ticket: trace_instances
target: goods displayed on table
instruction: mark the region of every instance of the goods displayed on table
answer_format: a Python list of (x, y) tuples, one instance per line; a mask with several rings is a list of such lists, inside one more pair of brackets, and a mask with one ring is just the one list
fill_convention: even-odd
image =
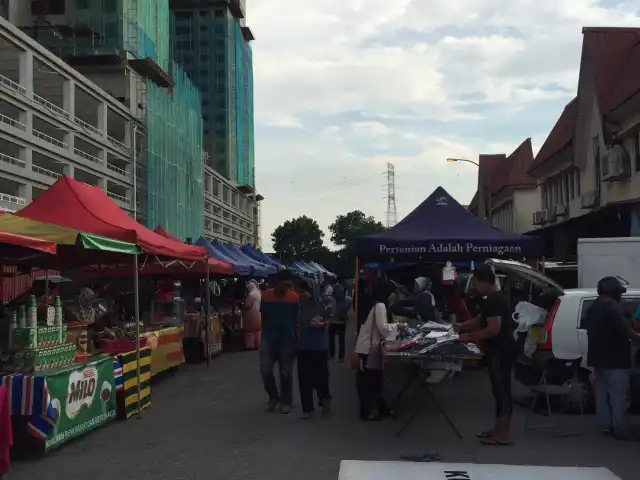
[(184, 326), (177, 326), (147, 331), (142, 334), (146, 339), (146, 343), (151, 349), (151, 375), (154, 376), (173, 367), (183, 364), (185, 361), (182, 343), (184, 335)]
[(468, 343), (460, 343), (458, 335), (451, 324), (442, 324), (434, 322), (428, 322), (417, 325), (417, 328), (409, 328), (399, 331), (398, 340), (384, 342), (383, 347), (385, 354), (404, 354), (411, 357), (437, 357), (455, 360), (481, 358), (482, 354), (476, 345)]
[(21, 372), (26, 373), (37, 372), (70, 364), (75, 360), (76, 348), (75, 343), (70, 343), (68, 337), (68, 326), (63, 324), (61, 303), (60, 298), (56, 297), (53, 315), (45, 315), (42, 322), (38, 323), (38, 312), (35, 295), (30, 295), (27, 304), (20, 305), (9, 314), (8, 339), (7, 344), (0, 358), (0, 368), (5, 372)]

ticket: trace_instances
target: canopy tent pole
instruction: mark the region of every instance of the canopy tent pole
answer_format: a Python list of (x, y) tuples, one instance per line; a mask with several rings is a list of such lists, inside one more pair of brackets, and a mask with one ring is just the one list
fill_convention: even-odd
[(207, 367), (210, 368), (211, 361), (210, 354), (210, 346), (209, 329), (210, 317), (209, 319), (210, 311), (210, 268), (209, 263), (207, 258), (206, 265), (206, 275), (205, 282), (206, 280), (205, 288), (206, 286), (205, 301), (206, 303), (204, 311), (205, 313), (204, 325), (205, 329), (205, 345), (204, 350), (206, 358)]
[(359, 257), (356, 257), (356, 268), (355, 272), (354, 293), (354, 314), (355, 318), (356, 336), (358, 332), (358, 306), (359, 286), (359, 282), (360, 262)]
[(134, 315), (136, 327), (136, 369), (137, 391), (137, 414), (140, 418), (142, 412), (141, 397), (141, 382), (140, 349), (140, 320), (139, 297), (138, 259), (138, 255), (136, 253), (133, 260), (134, 276), (133, 274), (134, 286)]

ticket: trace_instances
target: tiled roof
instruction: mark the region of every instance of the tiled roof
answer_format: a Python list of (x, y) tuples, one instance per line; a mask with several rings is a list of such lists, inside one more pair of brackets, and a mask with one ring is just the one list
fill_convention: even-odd
[[(494, 188), (494, 184), (496, 176), (500, 166), (506, 159), (506, 154), (480, 154), (478, 161), (479, 168), (478, 173), (479, 178), (484, 178), (489, 185), (485, 184), (485, 189), (488, 185), (493, 192)], [(468, 210), (474, 212), (477, 210), (478, 196), (477, 191), (469, 205)]]
[(640, 91), (640, 28), (590, 27), (584, 27), (583, 32), (583, 51), (588, 57), (592, 65), (597, 99), (600, 110), (603, 116), (615, 109)]
[(532, 149), (531, 138), (527, 138), (507, 157), (501, 163), (495, 170), (493, 175), (496, 178), (491, 181), (492, 194), (494, 195), (500, 192), (504, 188), (511, 186), (536, 186), (536, 181), (527, 175), (527, 173), (533, 161), (533, 153)]
[(576, 97), (564, 107), (563, 111), (539, 151), (528, 170), (529, 174), (546, 161), (550, 159), (555, 154), (565, 148), (572, 140), (577, 117), (578, 103)]

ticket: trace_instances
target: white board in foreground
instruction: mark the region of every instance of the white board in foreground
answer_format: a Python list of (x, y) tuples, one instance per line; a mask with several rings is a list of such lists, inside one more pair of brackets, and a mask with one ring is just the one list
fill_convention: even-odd
[(621, 480), (606, 468), (530, 466), (477, 464), (433, 463), (355, 461), (344, 460), (340, 465), (339, 480), (489, 480), (512, 480), (516, 478), (520, 480)]

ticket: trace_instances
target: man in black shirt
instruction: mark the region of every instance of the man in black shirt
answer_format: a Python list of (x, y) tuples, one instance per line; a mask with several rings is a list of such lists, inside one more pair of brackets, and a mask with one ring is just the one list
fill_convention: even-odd
[(483, 302), (479, 316), (459, 326), (459, 332), (470, 332), (460, 334), (460, 341), (466, 343), (482, 343), (484, 347), (485, 359), (496, 404), (495, 421), (494, 428), (477, 434), (481, 442), (488, 445), (510, 445), (510, 427), (513, 405), (511, 388), (512, 370), (515, 358), (514, 324), (507, 298), (499, 289), (493, 269), (487, 265), (481, 265), (474, 272), (478, 293), (486, 298)]
[(630, 385), (630, 370), (632, 366), (631, 341), (640, 345), (640, 335), (633, 330), (631, 318), (626, 319), (619, 306), (620, 299), (627, 290), (616, 277), (605, 277), (598, 282), (597, 290), (599, 296), (587, 311), (585, 321), (588, 337), (588, 365), (594, 368), (595, 378), (595, 394), (597, 415), (605, 433), (620, 439), (630, 439), (630, 434), (626, 420), (626, 414), (629, 407)]

